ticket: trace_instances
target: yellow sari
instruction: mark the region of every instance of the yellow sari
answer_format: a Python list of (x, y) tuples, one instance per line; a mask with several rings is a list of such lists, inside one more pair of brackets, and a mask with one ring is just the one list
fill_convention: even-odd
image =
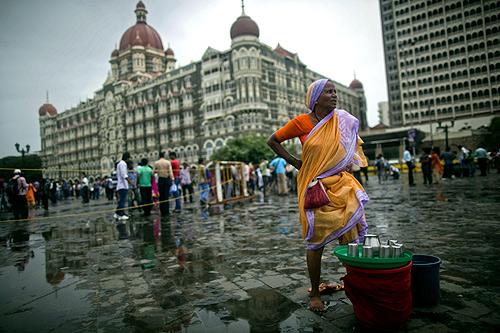
[[(363, 142), (358, 135), (359, 121), (345, 110), (335, 109), (317, 124), (309, 134), (303, 146), (302, 159), (302, 166), (297, 177), (300, 218), (302, 226), (302, 236), (307, 242), (307, 248), (313, 250), (319, 249), (337, 238), (341, 244), (356, 241), (361, 243), (368, 228), (364, 215), (364, 206), (369, 199), (362, 186), (348, 170), (351, 164), (355, 163), (361, 167), (367, 166), (367, 162), (361, 147)], [(331, 203), (319, 208), (308, 210), (304, 209), (305, 194), (309, 183), (316, 178), (321, 179)]]

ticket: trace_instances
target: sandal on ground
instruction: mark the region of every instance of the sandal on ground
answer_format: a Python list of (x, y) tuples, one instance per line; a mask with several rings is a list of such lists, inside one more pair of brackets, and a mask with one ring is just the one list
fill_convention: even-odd
[[(319, 287), (319, 291), (321, 295), (331, 294), (338, 291), (344, 290), (344, 285), (342, 284), (337, 283), (333, 282), (328, 282), (324, 283), (320, 283)], [(309, 287), (308, 292), (311, 292), (311, 288), (310, 289)]]

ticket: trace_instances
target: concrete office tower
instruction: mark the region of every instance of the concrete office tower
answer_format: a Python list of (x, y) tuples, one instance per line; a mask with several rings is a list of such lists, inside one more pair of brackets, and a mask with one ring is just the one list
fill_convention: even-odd
[(484, 117), (485, 121), (500, 113), (499, 101), (500, 75), (500, 3), (494, 0), (465, 0), (459, 1), (437, 0), (380, 0), (380, 7), (384, 46), (391, 126), (410, 126), (442, 120), (461, 119)]
[(389, 116), (389, 104), (387, 101), (383, 101), (378, 103), (378, 110), (379, 124), (384, 124), (382, 125), (388, 126), (390, 125)]

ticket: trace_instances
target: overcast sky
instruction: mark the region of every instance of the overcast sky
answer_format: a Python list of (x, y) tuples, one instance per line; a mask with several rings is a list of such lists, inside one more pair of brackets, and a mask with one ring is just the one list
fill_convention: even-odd
[[(13, 144), (30, 145), (35, 151), (40, 149), (38, 109), (45, 101), (45, 90), (49, 91), (50, 102), (61, 112), (92, 96), (103, 83), (110, 68), (109, 61), (110, 54), (126, 29), (135, 24), (135, 0), (3, 0), (0, 15), (0, 138), (0, 157), (17, 154)], [(245, 12), (259, 25), (261, 42), (274, 48), (278, 43), (298, 56), (309, 68), (346, 85), (353, 79), (353, 72), (364, 85), (368, 108), (368, 120), (370, 127), (378, 124), (377, 103), (387, 99), (387, 92), (378, 0), (245, 0)], [(179, 66), (199, 60), (208, 46), (222, 51), (230, 48), (230, 26), (241, 13), (241, 0), (143, 0), (148, 11), (147, 22), (160, 33), (165, 49), (170, 42)]]

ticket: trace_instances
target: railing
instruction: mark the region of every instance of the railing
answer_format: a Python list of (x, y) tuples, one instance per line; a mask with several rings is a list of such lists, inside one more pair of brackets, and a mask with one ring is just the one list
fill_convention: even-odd
[(242, 200), (250, 198), (246, 185), (246, 182), (244, 176), (244, 163), (236, 161), (214, 161), (216, 162), (211, 162), (207, 165), (210, 175), (210, 182), (211, 186), (214, 190), (213, 200), (211, 200), (211, 204), (224, 204), (229, 202)]

